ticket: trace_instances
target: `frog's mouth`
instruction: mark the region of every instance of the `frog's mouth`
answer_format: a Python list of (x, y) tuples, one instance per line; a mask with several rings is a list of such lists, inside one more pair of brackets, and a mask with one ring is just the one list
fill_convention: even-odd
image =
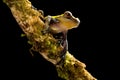
[[(75, 28), (79, 26), (80, 22), (79, 18), (75, 18), (73, 15), (71, 19), (72, 22), (70, 22), (71, 26), (73, 26), (72, 28)], [(74, 25), (72, 25), (72, 24), (73, 24)]]

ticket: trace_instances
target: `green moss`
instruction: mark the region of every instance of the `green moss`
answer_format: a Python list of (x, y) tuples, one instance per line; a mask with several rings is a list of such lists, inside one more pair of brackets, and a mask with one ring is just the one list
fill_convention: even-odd
[(46, 40), (44, 43), (45, 43), (45, 46), (49, 48), (51, 46), (51, 42)]
[(51, 45), (51, 49), (49, 49), (48, 54), (49, 52), (48, 56), (49, 58), (54, 59), (55, 59), (58, 54), (56, 53), (57, 51), (57, 49), (55, 45)]
[(28, 42), (28, 44), (32, 45), (34, 44), (30, 41), (26, 41)]
[(25, 34), (21, 34), (21, 37), (25, 37), (26, 35)]

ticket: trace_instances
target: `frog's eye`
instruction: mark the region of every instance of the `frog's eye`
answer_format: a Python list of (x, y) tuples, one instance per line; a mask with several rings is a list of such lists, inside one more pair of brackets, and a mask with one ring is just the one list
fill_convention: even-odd
[(68, 11), (67, 10), (64, 14), (65, 17), (69, 19), (71, 19), (72, 13)]

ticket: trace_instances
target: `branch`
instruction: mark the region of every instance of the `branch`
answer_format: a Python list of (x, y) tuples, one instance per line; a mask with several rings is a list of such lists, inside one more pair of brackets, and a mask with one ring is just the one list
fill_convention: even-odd
[(45, 26), (43, 19), (44, 21), (44, 17), (42, 13), (42, 12), (39, 11), (33, 8), (31, 2), (30, 2), (27, 0), (3, 0), (3, 1), (10, 9), (13, 15), (20, 27), (24, 32), (32, 46), (31, 50), (38, 52), (40, 54), (47, 60), (56, 66), (57, 72), (58, 72), (58, 76), (64, 79), (69, 80), (98, 80), (92, 76), (87, 70), (85, 70), (86, 65), (75, 58), (67, 51), (66, 56), (64, 61), (62, 61), (62, 64), (55, 65), (57, 64), (57, 63), (61, 61), (61, 51), (63, 50), (63, 46), (62, 46), (58, 44), (58, 40), (55, 39), (52, 34), (48, 33), (44, 34), (42, 32), (44, 28), (44, 24)]

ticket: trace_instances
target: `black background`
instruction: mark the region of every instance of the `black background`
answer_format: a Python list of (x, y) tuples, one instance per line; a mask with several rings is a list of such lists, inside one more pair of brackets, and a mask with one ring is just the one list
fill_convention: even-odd
[[(38, 9), (42, 9), (44, 12), (45, 16), (50, 15), (55, 15), (62, 14), (63, 12), (68, 10), (72, 12), (74, 16), (79, 18), (81, 21), (81, 23), (78, 28), (70, 30), (68, 33), (68, 38), (69, 52), (75, 56), (78, 59), (83, 62), (87, 65), (86, 69), (95, 77), (99, 80), (116, 80), (113, 76), (114, 72), (117, 68), (113, 67), (115, 66), (114, 53), (115, 53), (113, 48), (114, 48), (113, 44), (115, 44), (113, 39), (114, 38), (113, 31), (109, 24), (109, 19), (111, 18), (107, 15), (109, 15), (107, 11), (111, 8), (110, 7), (106, 7), (104, 6), (104, 2), (100, 1), (96, 1), (78, 0), (30, 0), (34, 6)], [(27, 43), (27, 39), (26, 37), (22, 38), (20, 37), (21, 33), (23, 33), (11, 13), (8, 7), (3, 3), (1, 3), (0, 6), (0, 49), (1, 65), (1, 69), (2, 73), (5, 77), (3, 78), (8, 78), (9, 76), (9, 79), (16, 78), (14, 79), (20, 78), (25, 79), (34, 78), (34, 80), (63, 80), (59, 78), (58, 78), (56, 70), (54, 66), (49, 62), (44, 59), (41, 55), (37, 55), (37, 54), (33, 57), (31, 56), (29, 52), (29, 48), (32, 47)]]

